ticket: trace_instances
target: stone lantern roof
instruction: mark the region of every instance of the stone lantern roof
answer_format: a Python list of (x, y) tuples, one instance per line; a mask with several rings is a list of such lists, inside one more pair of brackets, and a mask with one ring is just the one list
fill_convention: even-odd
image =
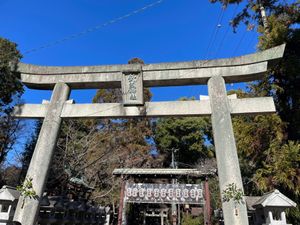
[(12, 201), (12, 202), (19, 199), (20, 195), (19, 191), (16, 190), (16, 188), (8, 186), (3, 186), (0, 190), (0, 200)]
[(284, 195), (278, 190), (275, 189), (274, 191), (266, 193), (256, 202), (253, 205), (254, 208), (267, 207), (283, 207), (285, 208), (296, 207), (296, 203)]

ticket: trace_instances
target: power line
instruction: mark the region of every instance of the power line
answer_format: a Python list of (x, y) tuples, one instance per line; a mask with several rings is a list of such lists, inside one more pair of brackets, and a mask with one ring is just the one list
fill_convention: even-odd
[(217, 23), (214, 28), (212, 34), (210, 38), (210, 42), (209, 42), (206, 52), (206, 57), (205, 55), (206, 60), (208, 58), (210, 54), (210, 51), (211, 45), (212, 47), (215, 40), (215, 36), (216, 37), (221, 26), (222, 20), (223, 20), (224, 12), (225, 11), (224, 7), (221, 7), (221, 12), (220, 10), (218, 18)]
[(155, 2), (154, 2), (136, 10), (130, 12), (122, 16), (118, 17), (117, 17), (106, 22), (87, 29), (75, 34), (70, 35), (58, 40), (52, 42), (46, 43), (46, 44), (39, 47), (33, 48), (28, 50), (24, 52), (25, 55), (47, 48), (63, 43), (68, 41), (82, 36), (96, 31), (100, 29), (109, 25), (111, 25), (128, 18), (136, 14), (141, 13), (148, 9), (153, 7), (163, 2), (165, 0), (159, 0)]
[[(252, 32), (255, 26), (254, 24), (249, 23), (243, 33), (238, 43), (237, 44), (237, 45), (233, 52), (233, 55), (235, 55), (237, 51), (240, 47), (240, 46), (242, 43), (245, 37), (247, 32), (251, 31)], [(252, 42), (252, 37), (251, 40)]]
[(253, 45), (253, 40), (254, 40), (256, 36), (254, 31), (250, 31), (252, 32), (251, 37), (249, 43), (248, 48), (252, 48), (251, 49), (253, 48), (252, 43)]
[(238, 43), (237, 44), (237, 45), (232, 54), (234, 56), (235, 55), (237, 51), (240, 47), (246, 35), (247, 31), (245, 29)]
[[(209, 40), (209, 44), (207, 46), (206, 52), (205, 56), (204, 56), (206, 60), (203, 62), (203, 66), (208, 62), (207, 58), (208, 58), (211, 52), (210, 51), (210, 45), (211, 47), (214, 41), (215, 41), (215, 37), (216, 37), (220, 28), (220, 25), (222, 22), (224, 15), (225, 8), (223, 7), (222, 6), (218, 16), (217, 22), (213, 29)], [(192, 89), (190, 88), (188, 92), (188, 97), (192, 96), (191, 95)], [(191, 71), (184, 74), (188, 74), (194, 71)]]
[[(218, 37), (219, 30), (221, 29), (222, 25), (222, 23), (224, 15), (225, 9), (222, 9), (222, 16), (219, 22), (216, 27), (217, 27), (217, 28), (214, 39), (213, 38), (212, 47), (213, 49), (214, 43), (215, 42), (217, 37)], [(212, 49), (210, 53), (214, 53), (212, 51)]]
[[(220, 51), (220, 50), (223, 46), (223, 45), (228, 33), (231, 26), (229, 25), (228, 25), (224, 35), (223, 36), (223, 37), (218, 47), (216, 52)], [(239, 4), (237, 4), (232, 14), (231, 18), (235, 18), (234, 17), (239, 6)]]

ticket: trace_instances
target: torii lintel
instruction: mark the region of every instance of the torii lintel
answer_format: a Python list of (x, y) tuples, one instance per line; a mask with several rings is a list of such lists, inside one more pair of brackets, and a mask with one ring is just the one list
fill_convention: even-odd
[(193, 85), (200, 84), (207, 84), (208, 79), (214, 76), (222, 76), (227, 83), (246, 82), (259, 79), (267, 70), (269, 65), (282, 58), (285, 48), (285, 44), (279, 46), (263, 51), (257, 53), (231, 58), (212, 60), (198, 60), (186, 62), (147, 64), (143, 65), (137, 64), (111, 65), (103, 66), (38, 66), (30, 64), (18, 63), (18, 71), (21, 76), (21, 80), (28, 88), (39, 89), (53, 89), (56, 83), (61, 82), (65, 83), (72, 89), (110, 88), (117, 88), (121, 86), (122, 75), (127, 72), (139, 72), (143, 74), (143, 87), (166, 86)]

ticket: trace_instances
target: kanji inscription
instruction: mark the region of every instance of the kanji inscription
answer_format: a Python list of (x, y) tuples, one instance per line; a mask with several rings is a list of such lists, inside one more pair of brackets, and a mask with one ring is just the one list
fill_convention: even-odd
[(132, 100), (137, 100), (137, 75), (131, 74), (127, 76), (128, 81), (129, 85), (128, 92), (130, 96), (129, 99)]
[(144, 104), (143, 97), (143, 82), (142, 73), (140, 72), (129, 72), (127, 73), (123, 73), (122, 83), (123, 101), (124, 105), (142, 105)]

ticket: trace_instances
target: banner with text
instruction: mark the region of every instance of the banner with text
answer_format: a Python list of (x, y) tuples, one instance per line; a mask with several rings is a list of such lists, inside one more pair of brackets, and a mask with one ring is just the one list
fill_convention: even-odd
[(133, 203), (165, 203), (188, 204), (204, 204), (203, 193), (203, 189), (201, 184), (165, 184), (143, 183), (127, 183), (125, 191), (125, 201)]

